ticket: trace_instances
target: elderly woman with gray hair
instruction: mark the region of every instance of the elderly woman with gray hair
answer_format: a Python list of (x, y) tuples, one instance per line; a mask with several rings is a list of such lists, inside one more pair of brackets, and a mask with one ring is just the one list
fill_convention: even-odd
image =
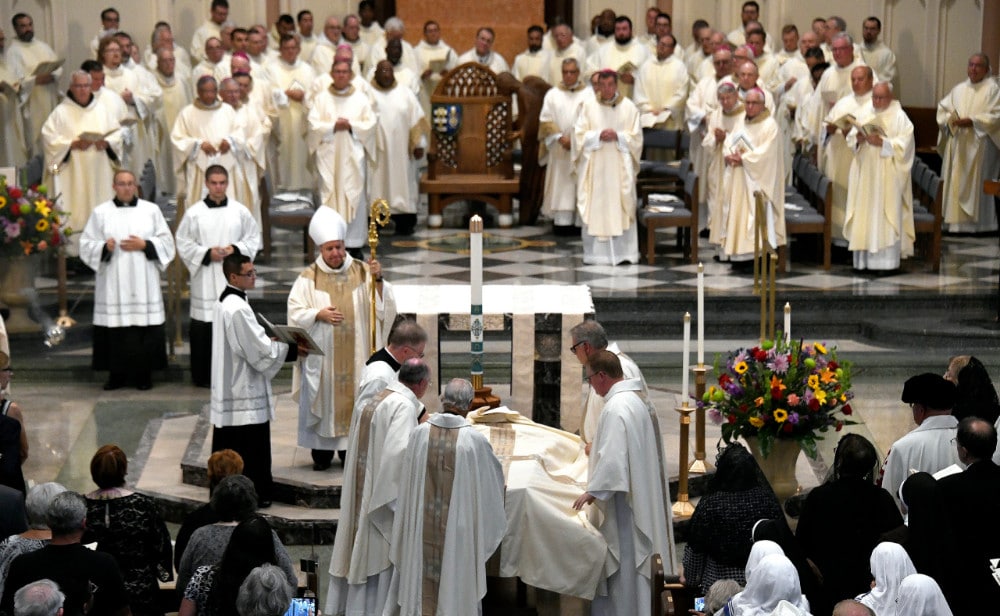
[(11, 562), (18, 556), (38, 550), (48, 544), (52, 535), (46, 521), (46, 515), (52, 500), (58, 494), (66, 491), (66, 487), (54, 482), (49, 482), (37, 485), (29, 491), (25, 503), (28, 521), (28, 530), (18, 535), (13, 535), (5, 539), (0, 545), (0, 595), (2, 595)]
[(293, 592), (280, 568), (270, 564), (264, 564), (253, 569), (240, 586), (236, 604), (236, 609), (240, 616), (283, 616), (291, 603)]

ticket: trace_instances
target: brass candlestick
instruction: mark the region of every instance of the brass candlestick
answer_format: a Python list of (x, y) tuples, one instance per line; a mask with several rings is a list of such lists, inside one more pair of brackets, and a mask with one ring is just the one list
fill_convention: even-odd
[[(706, 459), (705, 435), (706, 417), (704, 407), (699, 406), (696, 410), (695, 437), (695, 458), (689, 469), (689, 473), (703, 474), (714, 468)], [(696, 389), (695, 400), (702, 400), (706, 390), (707, 371), (711, 369), (702, 363), (692, 369), (695, 374), (695, 381)]]
[(690, 504), (688, 490), (688, 476), (689, 434), (691, 419), (690, 415), (696, 408), (689, 406), (686, 399), (683, 404), (675, 409), (680, 415), (679, 479), (677, 500), (672, 507), (673, 518), (689, 518), (694, 513), (694, 506)]

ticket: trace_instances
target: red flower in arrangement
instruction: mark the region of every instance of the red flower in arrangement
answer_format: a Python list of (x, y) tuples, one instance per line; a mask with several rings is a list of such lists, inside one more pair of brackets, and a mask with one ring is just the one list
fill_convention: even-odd
[(720, 386), (724, 387), (732, 382), (732, 377), (727, 373), (725, 373), (720, 376), (719, 381)]
[(808, 407), (810, 411), (815, 412), (819, 410), (821, 405), (819, 401), (815, 397), (808, 402)]
[(739, 407), (739, 411), (743, 413), (746, 413), (749, 408), (750, 407), (746, 404), (741, 404)]
[(736, 423), (737, 419), (735, 415), (731, 414), (727, 416), (728, 423), (732, 424)]
[(10, 210), (13, 216), (19, 216), (21, 215), (21, 211), (20, 204), (14, 202), (11, 206)]
[(850, 415), (854, 412), (850, 404), (846, 404), (842, 409), (843, 414), (846, 415)]
[(844, 421), (840, 421), (838, 420), (836, 424), (835, 432), (839, 432), (843, 429), (844, 423)]
[(14, 199), (19, 199), (23, 196), (23, 192), (19, 188), (15, 187), (10, 187), (8, 191), (9, 196)]
[(764, 362), (767, 358), (767, 352), (759, 348), (755, 348), (752, 352), (752, 355), (755, 360), (759, 362)]
[(782, 427), (782, 431), (786, 433), (792, 433), (794, 429), (794, 425), (790, 423), (784, 423)]
[(839, 365), (837, 361), (829, 361), (828, 364), (829, 369), (835, 371), (838, 367), (839, 369)]
[(55, 200), (48, 197), (44, 185), (25, 189), (8, 184), (6, 178), (0, 174), (0, 254), (7, 256), (28, 255), (45, 252), (52, 247), (61, 244), (63, 240), (72, 230), (66, 229), (59, 230), (60, 216), (64, 216), (65, 212), (59, 209)]

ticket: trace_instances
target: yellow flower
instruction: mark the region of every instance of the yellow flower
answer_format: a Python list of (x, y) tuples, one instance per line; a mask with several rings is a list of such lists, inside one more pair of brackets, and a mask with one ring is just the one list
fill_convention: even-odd
[(814, 342), (814, 347), (818, 353), (822, 354), (826, 354), (827, 350), (824, 345), (818, 342), (816, 342), (815, 344)]
[(0, 209), (1, 209), (7, 205), (7, 198), (4, 196), (0, 195)]
[(754, 427), (759, 429), (764, 426), (764, 422), (761, 418), (757, 417), (749, 417), (749, 423)]
[(817, 388), (819, 384), (819, 377), (814, 374), (808, 377), (808, 386), (813, 389)]
[(827, 393), (821, 389), (817, 388), (814, 392), (815, 397), (821, 405), (825, 403), (827, 399)]
[(762, 397), (757, 397), (755, 400), (755, 406), (759, 407), (763, 406), (764, 402), (764, 398)]
[(36, 210), (41, 216), (46, 217), (50, 215), (51, 211), (51, 207), (43, 200), (39, 200), (35, 202)]
[(744, 360), (735, 364), (734, 369), (737, 374), (741, 375), (747, 372), (748, 366)]
[(847, 400), (846, 394), (841, 394), (840, 397), (840, 401), (842, 402), (846, 402)]
[(49, 223), (46, 219), (42, 218), (36, 222), (35, 229), (39, 232), (46, 232), (49, 227)]
[(788, 412), (783, 409), (777, 409), (773, 412), (773, 416), (776, 422), (781, 423), (785, 422), (788, 417)]

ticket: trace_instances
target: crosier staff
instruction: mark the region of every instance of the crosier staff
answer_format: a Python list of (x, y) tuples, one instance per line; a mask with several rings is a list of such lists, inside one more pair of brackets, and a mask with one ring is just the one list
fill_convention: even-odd
[[(368, 233), (368, 242), (370, 249), (370, 259), (375, 262), (377, 247), (379, 243), (378, 227), (384, 227), (390, 219), (390, 207), (386, 199), (376, 199), (370, 206), (370, 219)], [(370, 288), (370, 354), (374, 354), (377, 349), (376, 344), (376, 332), (377, 328), (376, 313), (376, 291), (377, 285), (381, 280), (381, 276), (378, 279), (372, 276)]]

